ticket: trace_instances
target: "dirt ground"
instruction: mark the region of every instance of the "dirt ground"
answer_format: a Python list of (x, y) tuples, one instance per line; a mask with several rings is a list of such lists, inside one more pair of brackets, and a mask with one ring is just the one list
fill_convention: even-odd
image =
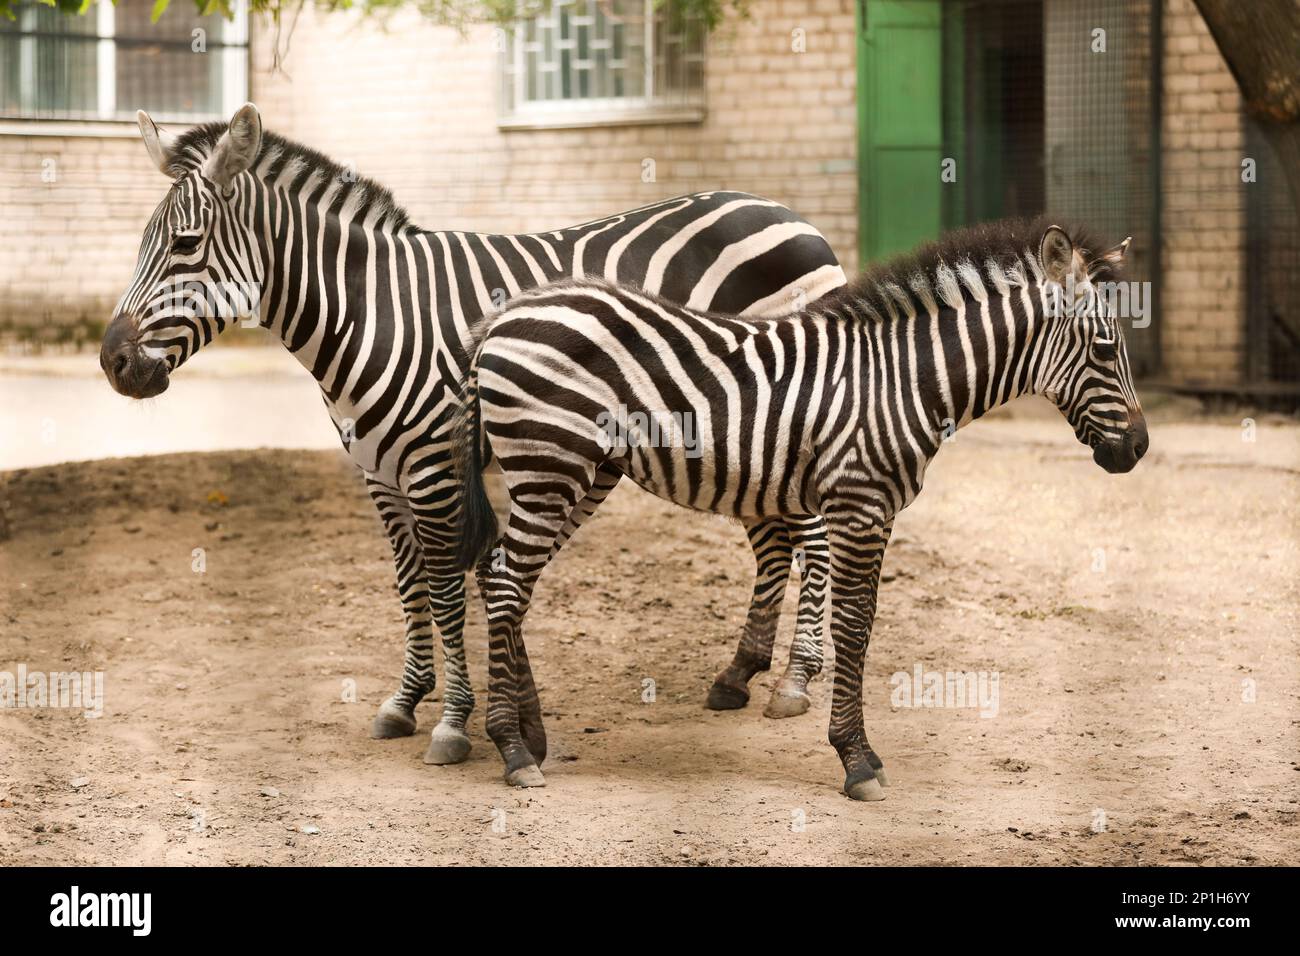
[[(809, 714), (777, 722), (760, 713), (776, 672), (760, 676), (748, 709), (714, 714), (701, 706), (714, 673), (729, 659), (747, 607), (752, 561), (739, 526), (678, 510), (630, 487), (622, 488), (542, 579), (527, 634), (551, 736), (546, 789), (514, 792), (502, 784), (500, 759), (482, 729), (485, 672), (481, 607), (472, 602), (468, 646), (479, 699), (468, 763), (436, 768), (420, 762), (437, 703), (422, 704), (415, 738), (371, 741), (369, 720), (400, 672), (402, 626), (387, 546), (358, 478), (339, 452), (256, 451), (177, 455), (52, 466), (0, 475), (9, 538), (0, 542), (0, 671), (104, 671), (104, 716), (93, 719), (62, 709), (0, 710), (0, 864), (1064, 864), (1300, 864), (1300, 594), (1300, 429), (1293, 420), (1258, 418), (1253, 442), (1233, 416), (1210, 419), (1169, 407), (1150, 408), (1152, 451), (1130, 476), (1105, 475), (1050, 408), (1000, 416), (963, 431), (932, 468), (925, 493), (897, 522), (868, 663), (866, 725), (892, 779), (885, 802), (856, 805), (841, 794), (842, 770), (825, 738), (831, 685), (818, 678)], [(921, 670), (997, 673), (998, 710), (893, 706), (891, 674)], [(783, 665), (794, 614), (786, 613), (777, 647)], [(205, 548), (206, 573), (193, 572), (193, 549)]]

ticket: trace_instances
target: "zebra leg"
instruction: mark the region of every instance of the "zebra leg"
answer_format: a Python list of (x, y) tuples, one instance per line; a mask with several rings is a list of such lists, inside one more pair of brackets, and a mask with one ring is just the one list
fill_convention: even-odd
[(823, 655), (823, 627), (826, 597), (830, 571), (829, 551), (824, 522), (819, 516), (786, 519), (795, 563), (801, 578), (796, 628), (787, 669), (774, 688), (763, 714), (769, 718), (781, 718), (799, 715), (807, 711), (812, 701), (806, 690), (808, 681), (821, 672)]
[(431, 579), (431, 605), (442, 641), (445, 685), (442, 716), (432, 732), (423, 760), (426, 764), (439, 765), (454, 764), (465, 761), (472, 747), (465, 727), (476, 702), (470, 684), (463, 640), (466, 599), (464, 572), (447, 573), (443, 571)]
[(424, 572), (424, 553), (417, 536), (415, 519), (408, 499), (398, 490), (367, 477), (367, 488), (376, 506), (393, 550), (398, 589), (406, 624), (406, 643), (403, 673), (399, 688), (382, 703), (372, 723), (371, 736), (379, 740), (412, 735), (416, 729), (415, 706), (436, 687), (436, 675), (433, 663), (433, 621), (430, 607), (428, 585)]
[(747, 524), (746, 531), (755, 555), (757, 568), (753, 595), (743, 632), (732, 663), (719, 673), (709, 691), (705, 706), (715, 710), (739, 709), (747, 705), (750, 695), (747, 682), (758, 672), (769, 670), (780, 609), (791, 566), (791, 543), (785, 522), (777, 517)]
[[(586, 505), (597, 474), (594, 465), (575, 488), (573, 478), (558, 478), (545, 484), (535, 472), (530, 477), (526, 504), (513, 498), (507, 529), (497, 553), (480, 562), (476, 571), (489, 615), (489, 666), (487, 731), (505, 761), (505, 779), (510, 785), (525, 787), (543, 786), (545, 781), (537, 763), (546, 753), (540, 706), (523, 642), (522, 626), (537, 578), (561, 546), (560, 534), (573, 523), (572, 512)], [(541, 746), (537, 751), (539, 731)]]
[[(518, 646), (517, 677), (519, 700), (519, 713), (520, 731), (527, 747), (539, 766), (544, 761), (547, 751), (547, 743), (540, 702), (526, 649), (521, 639)], [(622, 477), (622, 473), (614, 464), (606, 463), (597, 470), (595, 482), (587, 493), (572, 510), (551, 548), (547, 558), (548, 564), (586, 519), (591, 517)]]
[[(489, 667), (486, 730), (505, 762), (505, 781), (512, 786), (533, 787), (546, 785), (536, 757), (524, 736), (524, 728), (533, 721), (532, 705), (524, 702), (524, 687), (535, 702), (537, 693), (529, 672), (526, 680), (520, 680), (527, 667), (522, 635), (522, 621), (528, 605), (536, 573), (521, 572), (514, 550), (507, 550), (504, 562), (490, 556), (479, 563), (476, 574), (488, 609), (489, 625)], [(540, 703), (535, 709), (540, 715)]]
[(547, 738), (542, 717), (540, 700), (526, 649), (521, 637), (517, 649), (517, 680), (519, 700), (519, 723), (521, 735), (529, 752), (538, 766), (544, 762), (547, 752)]
[(863, 518), (861, 502), (834, 503), (826, 513), (830, 547), (832, 603), (831, 632), (835, 650), (835, 676), (828, 738), (841, 758), (846, 774), (844, 790), (853, 800), (883, 800), (883, 765), (866, 738), (863, 714), (862, 685), (865, 657), (874, 617), (881, 564), (892, 526), (892, 519), (882, 525)]
[(472, 747), (465, 727), (476, 702), (470, 684), (463, 639), (466, 607), (465, 574), (456, 568), (454, 545), (455, 528), (430, 518), (419, 517), (418, 527), (426, 558), (426, 575), (429, 582), (430, 606), (442, 643), (444, 667), (443, 715), (433, 730), (423, 759), (426, 764), (439, 765), (455, 764), (465, 760)]
[(605, 462), (596, 470), (594, 482), (586, 494), (571, 511), (563, 527), (559, 533), (548, 557), (548, 562), (562, 548), (584, 522), (592, 516), (614, 488), (622, 476), (622, 471), (611, 462)]

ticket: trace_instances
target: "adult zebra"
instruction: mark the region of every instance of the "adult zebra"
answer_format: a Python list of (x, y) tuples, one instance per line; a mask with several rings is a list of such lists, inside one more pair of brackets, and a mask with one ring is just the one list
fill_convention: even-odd
[[(351, 459), (360, 467), (392, 545), (406, 627), (406, 658), (400, 687), (381, 706), (372, 726), (373, 737), (397, 737), (415, 732), (414, 707), (435, 687), (434, 628), (441, 634), (445, 665), (444, 711), (425, 756), (427, 763), (456, 763), (469, 753), (465, 723), (474, 704), (463, 652), (464, 574), (454, 563), (454, 523), (459, 497), (449, 458), (449, 428), (468, 358), (471, 325), (509, 295), (564, 276), (599, 275), (658, 291), (674, 301), (753, 314), (782, 314), (843, 284), (844, 275), (826, 241), (813, 227), (779, 204), (741, 193), (704, 193), (655, 203), (617, 216), (545, 234), (509, 236), (425, 231), (410, 223), (387, 189), (310, 149), (263, 130), (257, 108), (247, 103), (228, 124), (208, 123), (176, 135), (162, 130), (142, 111), (137, 118), (150, 158), (173, 183), (144, 230), (134, 275), (103, 338), (100, 362), (115, 390), (139, 399), (162, 393), (172, 372), (234, 320), (254, 317), (283, 341), (320, 384), (323, 398)], [(735, 707), (747, 701), (746, 681), (768, 664), (793, 549), (803, 549), (801, 597), (789, 668), (774, 692), (768, 713), (779, 717), (807, 709), (804, 684), (821, 666), (821, 626), (827, 577), (825, 538), (819, 523), (764, 521), (746, 527), (759, 564), (754, 593), (737, 656), (710, 693), (710, 706)], [(616, 474), (597, 483), (562, 533), (567, 539), (615, 485)]]
[[(871, 271), (798, 316), (773, 321), (705, 314), (647, 294), (593, 281), (564, 283), (522, 295), (492, 322), (472, 364), (456, 452), (465, 487), (461, 565), (476, 566), (489, 611), (490, 649), (488, 732), (504, 757), (508, 782), (522, 787), (544, 784), (538, 765), (546, 750), (540, 703), (526, 672), (521, 626), (537, 576), (561, 543), (557, 535), (577, 502), (606, 473), (626, 474), (643, 487), (680, 505), (748, 520), (819, 514), (829, 531), (835, 678), (829, 736), (846, 769), (845, 791), (854, 799), (882, 799), (883, 765), (866, 740), (861, 699), (862, 669), (874, 614), (881, 562), (895, 517), (920, 491), (927, 466), (950, 432), (1021, 393), (1042, 393), (1056, 404), (1107, 472), (1128, 472), (1147, 449), (1147, 431), (1130, 375), (1121, 330), (1097, 284), (1114, 279), (1127, 244), (1100, 255), (1094, 241), (1043, 223), (1008, 222), (956, 233), (918, 253)], [(691, 455), (677, 442), (646, 443), (644, 435), (610, 432), (613, 411), (677, 420), (690, 415), (697, 440)], [(500, 463), (512, 498), (499, 560), (478, 561), (498, 535), (481, 476), (485, 447)]]

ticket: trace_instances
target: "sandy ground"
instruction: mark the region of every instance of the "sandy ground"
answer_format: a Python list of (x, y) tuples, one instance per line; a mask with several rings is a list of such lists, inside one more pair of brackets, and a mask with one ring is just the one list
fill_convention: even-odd
[[(0, 544), (0, 669), (104, 671), (104, 715), (94, 720), (65, 709), (0, 710), (0, 864), (480, 864), (484, 863), (863, 864), (1229, 864), (1300, 863), (1299, 426), (1261, 417), (1252, 443), (1236, 422), (1151, 410), (1153, 451), (1131, 476), (1104, 475), (1050, 409), (977, 423), (938, 458), (921, 499), (898, 520), (868, 663), (866, 724), (893, 783), (883, 803), (853, 804), (838, 791), (843, 775), (826, 738), (830, 683), (815, 681), (811, 712), (782, 722), (763, 718), (760, 707), (775, 675), (762, 675), (749, 709), (715, 714), (701, 707), (711, 678), (729, 657), (747, 605), (752, 561), (737, 525), (680, 511), (625, 486), (542, 579), (527, 634), (552, 741), (545, 790), (509, 791), (483, 727), (482, 609), (472, 604), (470, 658), (480, 695), (469, 762), (450, 768), (420, 762), (437, 704), (422, 704), (415, 738), (370, 741), (369, 719), (399, 673), (402, 629), (386, 544), (357, 477), (339, 452), (257, 451), (173, 455), (54, 466), (0, 474), (10, 536)], [(997, 673), (997, 711), (893, 706), (891, 674), (921, 670)], [(793, 617), (787, 614), (777, 648), (783, 663)], [(193, 548), (205, 548), (206, 573), (193, 572)]]

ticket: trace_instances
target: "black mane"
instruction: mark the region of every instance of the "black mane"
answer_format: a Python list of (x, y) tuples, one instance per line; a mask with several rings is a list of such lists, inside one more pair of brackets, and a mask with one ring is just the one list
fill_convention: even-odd
[[(273, 180), (288, 164), (297, 163), (303, 168), (305, 174), (317, 174), (323, 179), (333, 180), (341, 185), (340, 195), (357, 196), (361, 213), (380, 210), (387, 223), (399, 229), (410, 225), (408, 212), (396, 202), (388, 188), (340, 164), (318, 151), (269, 131), (264, 131), (259, 154), (255, 167), (264, 180)], [(172, 172), (181, 175), (199, 167), (211, 155), (228, 124), (221, 122), (208, 122), (189, 129), (177, 136)]]
[(1013, 218), (994, 221), (948, 231), (933, 241), (877, 264), (869, 264), (847, 285), (827, 296), (825, 301), (841, 296), (872, 301), (882, 297), (886, 286), (891, 283), (909, 291), (919, 275), (932, 290), (935, 286), (937, 270), (944, 265), (955, 269), (959, 264), (969, 262), (983, 275), (987, 261), (991, 260), (1003, 267), (1012, 267), (1028, 253), (1036, 259), (1044, 232), (1053, 224), (1060, 226), (1083, 255), (1094, 281), (1119, 281), (1121, 269), (1101, 256), (1111, 247), (1083, 227), (1044, 215), (1033, 218)]

